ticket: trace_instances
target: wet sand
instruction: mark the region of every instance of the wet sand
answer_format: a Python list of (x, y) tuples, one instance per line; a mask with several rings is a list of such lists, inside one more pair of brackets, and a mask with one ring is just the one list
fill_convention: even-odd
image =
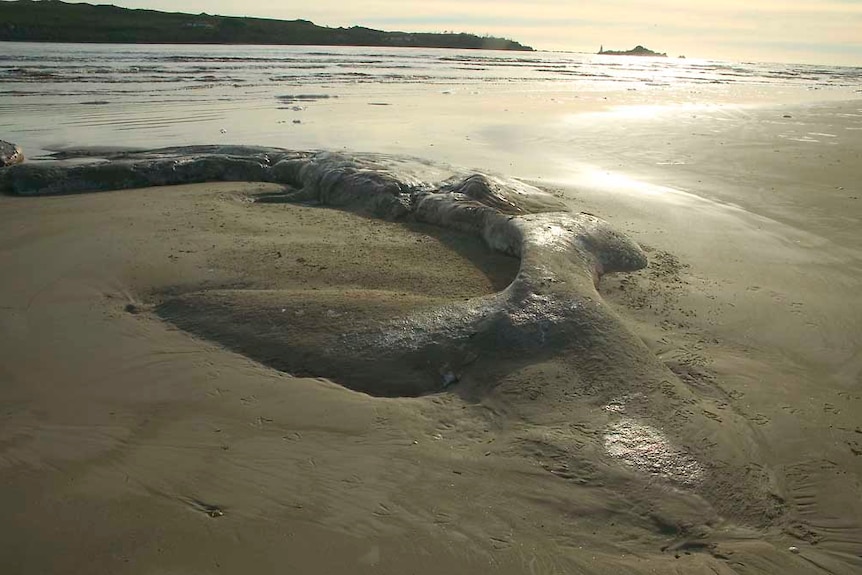
[[(862, 567), (862, 355), (862, 309), (857, 302), (861, 266), (858, 103), (843, 104), (762, 107), (730, 120), (714, 114), (693, 126), (675, 117), (628, 121), (614, 134), (614, 122), (584, 123), (571, 154), (585, 165), (562, 161), (563, 146), (535, 146), (540, 130), (521, 129), (510, 141), (512, 158), (530, 146), (515, 174), (531, 175), (572, 207), (604, 217), (647, 247), (652, 262), (645, 271), (604, 277), (599, 291), (623, 321), (699, 399), (696, 409), (727, 427), (721, 433), (748, 438), (761, 459), (749, 472), (772, 477), (772, 514), (714, 507), (659, 477), (645, 477), (608, 457), (585, 451), (572, 439), (601, 437), (596, 411), (606, 410), (594, 390), (607, 374), (572, 374), (552, 358), (536, 358), (480, 397), (446, 393), (419, 398), (374, 398), (321, 379), (292, 377), (223, 347), (179, 330), (155, 313), (164, 299), (202, 289), (252, 293), (241, 313), (255, 326), (267, 325), (262, 313), (292, 313), (300, 330), (313, 311), (315, 329), (362, 317), (383, 318), (499, 290), (515, 275), (518, 263), (460, 235), (419, 227), (407, 228), (319, 207), (253, 204), (247, 199), (269, 189), (263, 184), (214, 184), (36, 199), (0, 197), (0, 241), (3, 408), (0, 501), (7, 512), (0, 561), (14, 572), (229, 572), (440, 573), (667, 572), (696, 573), (855, 573)], [(571, 421), (553, 421), (531, 406), (550, 401), (578, 406)], [(794, 130), (835, 135), (836, 145), (785, 137)], [(623, 127), (637, 147), (619, 145)]]

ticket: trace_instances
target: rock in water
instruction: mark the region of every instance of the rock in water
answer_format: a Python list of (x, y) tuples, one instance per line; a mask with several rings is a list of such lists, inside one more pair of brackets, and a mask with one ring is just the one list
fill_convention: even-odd
[(0, 167), (4, 167), (20, 163), (24, 161), (24, 157), (20, 147), (12, 143), (0, 140)]

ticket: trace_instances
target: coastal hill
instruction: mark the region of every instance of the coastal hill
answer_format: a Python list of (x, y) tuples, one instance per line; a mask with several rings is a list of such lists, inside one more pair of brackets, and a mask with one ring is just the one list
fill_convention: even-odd
[(423, 33), (389, 32), (356, 26), (348, 28), (333, 28), (318, 26), (306, 20), (281, 20), (210, 15), (204, 13), (197, 15), (122, 8), (110, 5), (72, 4), (54, 0), (0, 1), (0, 41), (112, 43), (227, 44), (308, 45), (406, 47), (513, 50), (530, 51), (534, 49), (509, 39), (461, 33)]
[(597, 54), (601, 55), (628, 56), (639, 56), (662, 57), (667, 57), (667, 53), (661, 53), (655, 52), (640, 45), (630, 50), (624, 51), (604, 50), (602, 46)]

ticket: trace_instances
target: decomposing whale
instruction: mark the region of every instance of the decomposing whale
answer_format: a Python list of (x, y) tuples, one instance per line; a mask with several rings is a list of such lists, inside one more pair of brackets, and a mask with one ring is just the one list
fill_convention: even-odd
[[(273, 181), (285, 185), (284, 192), (257, 197), (258, 202), (308, 202), (345, 209), (388, 220), (413, 220), (478, 236), (492, 249), (521, 259), (520, 271), (514, 281), (501, 293), (397, 320), (384, 330), (339, 334), (337, 338), (301, 347), (307, 364), (324, 364), (324, 375), (354, 389), (378, 395), (411, 396), (440, 390), (440, 374), (422, 367), (432, 361), (455, 368), (468, 348), (486, 347), (493, 354), (531, 353), (562, 348), (591, 336), (584, 323), (600, 300), (594, 288), (602, 274), (642, 269), (648, 261), (641, 247), (600, 219), (587, 213), (569, 213), (553, 196), (522, 183), (475, 173), (431, 185), (413, 177), (401, 177), (373, 160), (328, 153), (305, 153), (267, 148), (205, 146), (104, 154), (108, 160), (81, 164), (26, 164), (7, 170), (0, 181), (7, 192), (17, 195), (51, 195), (219, 180)], [(381, 364), (390, 360), (402, 366), (387, 380), (376, 374), (364, 381), (363, 363)], [(305, 366), (287, 365), (294, 370), (309, 371)]]
[[(264, 333), (231, 317), (230, 293), (185, 293), (161, 303), (156, 312), (176, 325), (252, 356), (277, 357), (276, 366), (292, 373), (325, 377), (354, 390), (380, 396), (416, 396), (449, 390), (471, 398), (507, 389), (508, 397), (518, 397), (518, 386), (529, 386), (534, 364), (552, 365), (558, 377), (545, 379), (531, 402), (510, 402), (506, 407), (547, 430), (539, 440), (566, 460), (566, 469), (590, 466), (593, 480), (626, 489), (627, 473), (657, 481), (628, 496), (648, 501), (653, 490), (680, 490), (675, 529), (681, 533), (695, 525), (718, 529), (728, 517), (754, 526), (769, 526), (782, 511), (781, 488), (761, 462), (756, 435), (742, 417), (727, 408), (719, 418), (707, 416), (702, 395), (675, 377), (604, 302), (595, 288), (603, 274), (639, 270), (648, 264), (642, 247), (601, 219), (587, 213), (572, 213), (552, 195), (518, 181), (479, 174), (465, 174), (436, 183), (400, 171), (381, 158), (244, 146), (198, 146), (140, 151), (91, 151), (92, 161), (80, 162), (86, 151), (57, 154), (58, 161), (17, 165), (0, 170), (0, 191), (21, 196), (41, 196), (213, 181), (257, 181), (281, 183), (284, 191), (257, 197), (258, 202), (306, 202), (343, 209), (386, 220), (422, 222), (475, 235), (491, 249), (519, 258), (521, 267), (511, 284), (498, 293), (424, 310), (385, 322), (314, 334)], [(539, 441), (525, 430), (519, 440)]]

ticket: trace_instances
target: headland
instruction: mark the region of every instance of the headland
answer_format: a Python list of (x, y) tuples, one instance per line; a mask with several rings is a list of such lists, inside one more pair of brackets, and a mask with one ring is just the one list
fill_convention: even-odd
[(122, 8), (111, 5), (94, 5), (82, 3), (67, 3), (57, 0), (46, 1), (19, 0), (0, 2), (0, 41), (107, 43), (178, 44), (314, 45), (447, 48), (532, 51), (530, 47), (509, 39), (463, 33), (429, 33), (389, 32), (358, 26), (343, 28), (322, 27), (306, 20), (283, 21), (271, 19), (221, 16), (205, 14), (191, 14)]

